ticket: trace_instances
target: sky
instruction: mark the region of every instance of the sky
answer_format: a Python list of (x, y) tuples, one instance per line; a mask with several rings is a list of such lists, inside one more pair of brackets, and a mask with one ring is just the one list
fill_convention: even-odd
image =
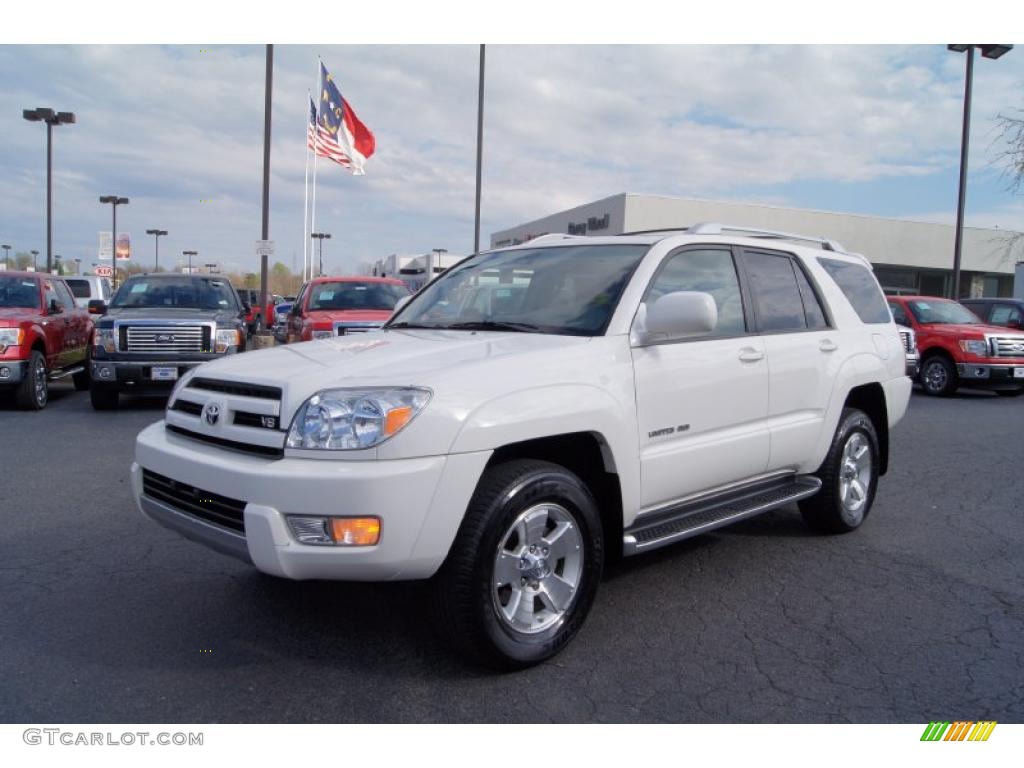
[[(720, 199), (951, 223), (955, 220), (965, 59), (940, 45), (494, 45), (487, 45), (481, 243), (493, 232), (620, 192)], [(265, 49), (262, 45), (0, 45), (0, 242), (45, 254), (45, 126), (23, 120), (21, 110), (38, 106), (76, 113), (77, 124), (54, 128), (53, 251), (87, 265), (96, 260), (98, 231), (110, 229), (110, 207), (98, 204), (98, 195), (116, 194), (132, 200), (118, 212), (118, 230), (131, 232), (136, 262), (152, 265), (153, 243), (148, 227), (170, 231), (160, 242), (161, 265), (170, 266), (186, 248), (229, 270), (256, 271), (260, 232)], [(377, 149), (360, 178), (323, 159), (317, 163), (316, 228), (333, 234), (323, 247), (326, 271), (339, 274), (393, 253), (470, 252), (473, 246), (478, 58), (477, 45), (276, 45), (274, 51), (270, 234), (278, 261), (302, 268), (305, 161), (305, 120), (319, 55), (362, 121), (376, 135)], [(976, 58), (966, 224), (1024, 231), (1024, 195), (1009, 192), (996, 118), (1024, 108), (1024, 46), (995, 61)]]

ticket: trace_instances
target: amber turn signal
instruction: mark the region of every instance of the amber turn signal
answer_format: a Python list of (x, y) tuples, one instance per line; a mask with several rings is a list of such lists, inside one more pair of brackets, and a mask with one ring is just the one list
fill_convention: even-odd
[(331, 518), (331, 533), (336, 544), (344, 546), (374, 546), (380, 541), (381, 521), (376, 517), (366, 517), (364, 518)]

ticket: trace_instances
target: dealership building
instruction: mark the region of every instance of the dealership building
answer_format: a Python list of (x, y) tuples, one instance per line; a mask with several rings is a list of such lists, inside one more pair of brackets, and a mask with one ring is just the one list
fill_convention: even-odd
[[(491, 235), (491, 248), (519, 244), (543, 234), (610, 235), (664, 228), (681, 228), (704, 221), (811, 235), (838, 241), (847, 250), (865, 255), (872, 263), (879, 281), (887, 294), (951, 296), (955, 229), (952, 225), (744, 203), (624, 193), (557, 213)], [(1022, 247), (1010, 248), (1008, 230), (965, 227), (963, 233), (960, 296), (1013, 296), (1014, 292), (1014, 271)]]

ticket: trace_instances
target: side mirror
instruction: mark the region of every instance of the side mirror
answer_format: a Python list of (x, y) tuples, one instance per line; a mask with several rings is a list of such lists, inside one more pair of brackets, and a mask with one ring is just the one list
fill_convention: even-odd
[(48, 306), (48, 314), (52, 315), (59, 314), (63, 313), (64, 309), (62, 304), (56, 299), (51, 299)]
[(396, 303), (394, 307), (392, 313), (392, 317), (396, 314), (410, 302), (413, 296), (402, 296)]
[(89, 314), (101, 315), (105, 315), (108, 310), (107, 304), (102, 299), (93, 299), (88, 302), (88, 310)]
[(717, 325), (718, 316), (717, 307), (714, 299), (710, 294), (703, 292), (680, 291), (663, 295), (650, 306), (646, 308), (646, 312), (642, 319), (642, 332), (639, 338), (640, 343), (649, 344), (661, 341), (670, 341), (697, 334), (705, 334), (714, 330)]
[(296, 317), (300, 317), (302, 314), (300, 305), (297, 303), (290, 308), (288, 315)]
[(247, 300), (243, 299), (241, 301), (244, 313), (246, 314), (250, 313), (252, 308), (250, 303)]

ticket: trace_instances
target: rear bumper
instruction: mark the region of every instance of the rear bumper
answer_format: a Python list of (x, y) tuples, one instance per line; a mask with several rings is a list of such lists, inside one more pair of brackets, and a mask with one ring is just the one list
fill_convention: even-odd
[(27, 374), (28, 366), (28, 361), (4, 360), (0, 360), (0, 387), (10, 385), (17, 385), (24, 379)]
[(957, 363), (957, 372), (962, 384), (969, 387), (992, 389), (1007, 389), (1024, 388), (1024, 362), (1017, 364)]

